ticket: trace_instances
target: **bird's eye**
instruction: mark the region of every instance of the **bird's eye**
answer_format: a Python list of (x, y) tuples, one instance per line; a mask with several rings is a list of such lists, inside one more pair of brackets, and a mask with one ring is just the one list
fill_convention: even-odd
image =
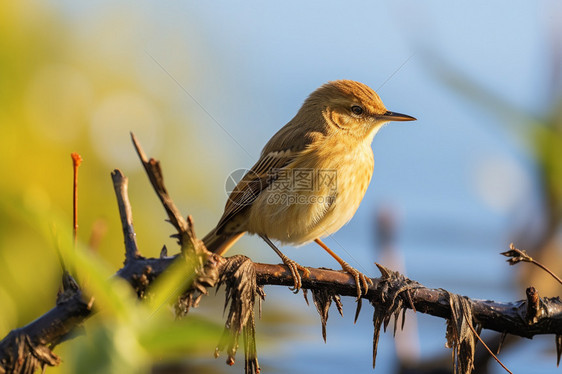
[(351, 107), (352, 114), (359, 115), (363, 114), (363, 108), (361, 106), (355, 105)]

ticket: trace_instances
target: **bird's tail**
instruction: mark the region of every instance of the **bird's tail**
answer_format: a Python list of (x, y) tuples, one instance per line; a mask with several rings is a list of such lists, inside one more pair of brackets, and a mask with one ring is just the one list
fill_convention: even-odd
[(232, 234), (227, 234), (223, 233), (217, 234), (217, 230), (213, 228), (203, 239), (204, 244), (208, 250), (219, 255), (223, 255), (237, 240), (245, 234), (245, 232), (238, 233)]

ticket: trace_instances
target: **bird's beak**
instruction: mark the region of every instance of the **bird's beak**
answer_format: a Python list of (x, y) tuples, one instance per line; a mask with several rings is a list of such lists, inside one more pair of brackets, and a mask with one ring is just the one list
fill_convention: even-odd
[(388, 111), (382, 115), (382, 118), (389, 121), (412, 121), (417, 119), (413, 117), (408, 115), (395, 112)]

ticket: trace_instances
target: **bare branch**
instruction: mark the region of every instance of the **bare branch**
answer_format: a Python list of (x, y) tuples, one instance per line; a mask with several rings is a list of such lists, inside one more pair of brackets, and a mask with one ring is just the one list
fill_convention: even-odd
[(123, 232), (125, 245), (125, 263), (126, 263), (140, 257), (136, 241), (136, 235), (134, 231), (131, 206), (129, 200), (127, 192), (128, 188), (128, 178), (125, 177), (120, 170), (116, 169), (111, 174), (117, 199)]
[(91, 302), (86, 303), (82, 298), (81, 292), (71, 276), (64, 272), (63, 277), (64, 290), (59, 293), (55, 307), (43, 315), (27, 325), (11, 331), (0, 343), (0, 372), (33, 374), (38, 367), (53, 366), (60, 364), (60, 358), (52, 352), (52, 348), (67, 336), (69, 332), (75, 330), (91, 313)]
[[(558, 298), (541, 298), (540, 307), (543, 311), (535, 323), (529, 324), (526, 319), (527, 309), (527, 301), (523, 300), (510, 303), (500, 303), (492, 301), (474, 300), (466, 298), (471, 306), (473, 318), (481, 324), (483, 328), (505, 333), (529, 338), (539, 334), (549, 334), (562, 335), (562, 304)], [(60, 303), (47, 313), (29, 325), (17, 330), (4, 338), (0, 343), (0, 365), (7, 361), (9, 347), (13, 346), (19, 333), (24, 333), (30, 337), (31, 341), (40, 341), (47, 345), (58, 341), (90, 315), (90, 310), (87, 303), (77, 296)], [(446, 290), (427, 288), (414, 281), (393, 276), (392, 279), (372, 278), (373, 284), (369, 289), (368, 294), (362, 297), (374, 302), (384, 303), (392, 301), (393, 294), (400, 290), (408, 290), (414, 307), (419, 312), (447, 319), (451, 318), (451, 307), (449, 301), (449, 294)], [(145, 295), (147, 287), (174, 262), (175, 257), (153, 258), (138, 257), (128, 262), (116, 274), (127, 280), (135, 289), (139, 295)], [(345, 272), (323, 269), (310, 268), (310, 276), (303, 279), (303, 289), (318, 290), (328, 290), (332, 293), (342, 296), (356, 297), (356, 289), (353, 277)], [(294, 283), (289, 270), (285, 265), (253, 263), (257, 286), (272, 285), (290, 286)], [(221, 259), (208, 267), (222, 274), (226, 266), (232, 259)], [(403, 307), (411, 308), (408, 302), (404, 302)], [(400, 297), (406, 298), (404, 294)]]
[(175, 205), (169, 195), (163, 181), (163, 176), (159, 161), (151, 158), (149, 160), (137, 139), (133, 133), (131, 133), (131, 139), (144, 168), (155, 191), (165, 209), (171, 223), (180, 234), (188, 230), (188, 224), (181, 214), (179, 210)]
[(204, 246), (202, 242), (196, 238), (192, 217), (190, 216), (185, 220), (169, 195), (164, 183), (163, 175), (159, 161), (152, 158), (148, 159), (138, 140), (132, 132), (131, 138), (138, 155), (150, 181), (168, 216), (170, 223), (176, 228), (177, 234), (171, 236), (178, 239), (183, 255), (192, 255), (193, 253), (198, 257), (201, 265), (210, 254)]
[[(542, 317), (534, 324), (528, 324), (525, 317), (527, 312), (527, 302), (523, 300), (503, 303), (487, 300), (479, 300), (469, 299), (473, 312), (473, 317), (486, 329), (497, 331), (528, 338), (542, 334), (562, 334), (562, 302), (556, 297), (554, 298), (541, 298)], [(412, 280), (407, 280), (416, 286), (410, 292), (413, 305), (418, 312), (446, 319), (451, 317), (451, 311), (448, 301), (448, 291), (441, 289), (427, 288)], [(311, 272), (309, 277), (302, 279), (302, 289), (317, 289), (326, 288), (333, 289), (339, 296), (356, 296), (355, 284), (352, 276), (344, 272), (324, 269), (309, 268)], [(271, 285), (292, 286), (293, 282), (290, 271), (283, 265), (278, 265), (255, 263), (257, 280), (259, 285)], [(383, 302), (388, 294), (388, 281), (381, 278), (371, 278), (374, 284), (369, 288), (369, 293), (362, 298)], [(391, 288), (395, 290), (408, 286), (408, 283), (403, 281), (396, 284)]]

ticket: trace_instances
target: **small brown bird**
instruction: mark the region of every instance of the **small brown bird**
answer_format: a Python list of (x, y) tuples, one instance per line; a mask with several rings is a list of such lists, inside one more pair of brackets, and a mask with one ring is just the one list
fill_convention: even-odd
[(284, 244), (299, 245), (314, 241), (336, 259), (343, 269), (355, 278), (359, 298), (362, 292), (361, 285), (367, 291), (371, 280), (345, 262), (325, 245), (320, 239), (337, 231), (353, 217), (367, 189), (373, 173), (374, 162), (371, 144), (375, 135), (384, 124), (390, 121), (410, 121), (416, 118), (406, 115), (388, 111), (375, 91), (361, 83), (349, 80), (337, 80), (323, 85), (308, 97), (294, 118), (276, 133), (265, 146), (258, 161), (243, 177), (229, 196), (224, 212), (217, 225), (203, 240), (208, 250), (222, 255), (246, 232), (259, 235), (281, 258), (290, 269), (295, 280), (294, 289), (297, 293), (302, 284), (298, 270), (303, 271), (304, 276), (309, 276), (309, 270), (286, 257), (270, 240), (276, 240)]

